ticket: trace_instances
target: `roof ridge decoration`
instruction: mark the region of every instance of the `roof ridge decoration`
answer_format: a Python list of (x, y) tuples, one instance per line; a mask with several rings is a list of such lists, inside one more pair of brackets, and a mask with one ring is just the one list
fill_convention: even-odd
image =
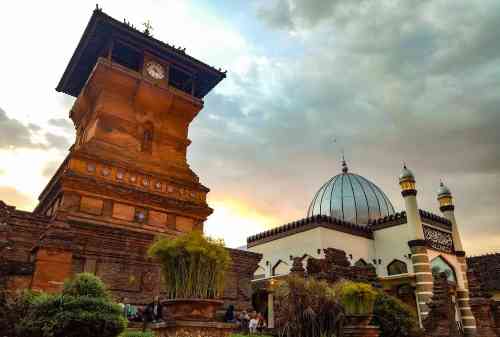
[(419, 209), (420, 216), (423, 218), (435, 221), (442, 224), (449, 225), (451, 226), (452, 225), (451, 221), (443, 217), (430, 212), (425, 210)]
[(316, 224), (320, 225), (326, 223), (335, 225), (340, 226), (347, 229), (350, 229), (361, 234), (362, 233), (366, 235), (372, 235), (372, 230), (368, 227), (359, 225), (349, 222), (333, 217), (325, 215), (316, 215), (304, 218), (267, 230), (248, 237), (247, 240), (247, 244), (251, 243), (276, 236), (280, 234), (304, 227), (310, 224)]

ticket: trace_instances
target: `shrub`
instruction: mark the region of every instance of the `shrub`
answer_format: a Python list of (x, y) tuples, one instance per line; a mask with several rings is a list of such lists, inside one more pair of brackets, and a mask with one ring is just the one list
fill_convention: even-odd
[(380, 326), (380, 337), (403, 337), (418, 336), (420, 333), (417, 316), (413, 309), (398, 299), (385, 293), (382, 291), (377, 291), (377, 297), (375, 301), (374, 308), (373, 324)]
[(344, 308), (346, 315), (369, 315), (373, 313), (373, 308), (377, 293), (370, 284), (349, 281), (339, 282), (336, 287), (337, 295)]
[(289, 276), (286, 280), (278, 283), (275, 293), (275, 305), (276, 323), (280, 336), (295, 337), (325, 337), (338, 336), (343, 324), (344, 315), (340, 306), (336, 300), (333, 288), (326, 282), (313, 279), (306, 280), (299, 277)]
[(16, 326), (16, 330), (19, 335), (27, 337), (89, 337), (93, 336), (114, 337), (121, 333), (126, 328), (126, 322), (121, 307), (112, 302), (101, 281), (96, 277), (90, 274), (79, 274), (72, 280), (66, 282), (62, 294), (42, 294), (33, 298), (26, 316), (22, 318)]
[(230, 263), (230, 257), (228, 252), (224, 247), (223, 242), (203, 236), (201, 232), (195, 231), (173, 239), (161, 239), (153, 244), (150, 248), (148, 252), (150, 256), (158, 258), (161, 265), (165, 286), (166, 296), (171, 299), (182, 298), (196, 298), (213, 299), (221, 297), (224, 289), (224, 277)]
[(39, 294), (27, 290), (7, 296), (7, 292), (1, 291), (0, 294), (0, 336), (10, 336), (15, 337), (19, 336), (16, 332), (16, 323), (26, 316), (31, 305), (35, 298)]

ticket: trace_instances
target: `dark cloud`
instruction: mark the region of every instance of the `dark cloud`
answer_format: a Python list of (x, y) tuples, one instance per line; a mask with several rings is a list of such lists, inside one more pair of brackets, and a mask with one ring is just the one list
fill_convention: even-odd
[(51, 125), (64, 129), (68, 131), (72, 131), (74, 130), (74, 126), (73, 125), (68, 119), (64, 118), (59, 118), (55, 119), (49, 119), (48, 123)]
[(26, 126), (17, 120), (9, 118), (4, 110), (0, 109), (0, 148), (27, 148), (40, 147), (40, 145), (32, 142), (31, 137), (31, 128)]
[(49, 148), (54, 148), (60, 150), (68, 150), (71, 144), (68, 138), (64, 136), (58, 135), (51, 133), (47, 133), (46, 132), (45, 137), (48, 143)]
[(389, 196), (398, 209), (404, 207), (396, 181), (403, 159), (411, 166), (417, 176), (420, 206), (437, 212), (436, 191), (440, 177), (447, 182), (457, 198), (457, 211), (469, 250), (482, 250), (477, 244), (484, 233), (493, 233), (492, 242), (500, 246), (496, 207), (500, 201), (498, 186), (500, 174), (500, 94), (500, 44), (493, 42), (500, 32), (500, 2), (435, 1), (405, 2), (381, 1), (316, 1), (296, 0), (265, 3), (256, 13), (269, 27), (293, 31), (290, 43), (300, 42), (305, 51), (303, 58), (255, 63), (244, 77), (230, 72), (231, 81), (237, 88), (232, 95), (211, 94), (191, 131), (193, 141), (190, 157), (194, 168), (212, 190), (212, 195), (231, 195), (248, 203), (260, 211), (288, 221), (304, 215), (314, 193), (328, 177), (340, 172), (339, 158), (340, 147), (344, 147), (352, 169), (376, 182)]

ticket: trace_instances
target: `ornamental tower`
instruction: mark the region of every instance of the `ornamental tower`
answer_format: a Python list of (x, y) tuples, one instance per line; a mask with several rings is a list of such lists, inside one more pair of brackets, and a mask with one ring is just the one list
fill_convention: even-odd
[(455, 208), (452, 194), (448, 187), (441, 182), (439, 187), (437, 199), (439, 203), (440, 210), (447, 219), (451, 222), (452, 228), (452, 234), (453, 242), (456, 258), (460, 268), (457, 272), (457, 277), (460, 281), (457, 285), (457, 302), (464, 330), (464, 334), (467, 336), (475, 336), (477, 328), (475, 318), (470, 305), (469, 285), (467, 273), (468, 267), (467, 269), (466, 255), (463, 247), (454, 213)]
[(197, 176), (190, 168), (186, 159), (189, 125), (203, 107), (203, 97), (225, 77), (224, 73), (186, 54), (185, 49), (175, 48), (152, 37), (148, 28), (142, 33), (125, 22), (119, 22), (96, 8), (70, 61), (56, 89), (77, 98), (69, 114), (76, 128), (76, 141), (66, 159), (40, 196), (35, 212), (51, 216), (65, 222), (89, 223), (140, 231), (175, 235), (193, 230), (203, 230), (203, 223), (213, 210), (207, 205), (206, 196), (209, 189), (201, 184)]

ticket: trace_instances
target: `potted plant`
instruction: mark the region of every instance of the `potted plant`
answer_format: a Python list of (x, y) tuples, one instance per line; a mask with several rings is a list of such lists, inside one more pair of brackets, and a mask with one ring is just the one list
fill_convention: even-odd
[(173, 239), (164, 238), (157, 241), (149, 248), (149, 255), (158, 259), (161, 265), (164, 285), (167, 299), (163, 304), (169, 318), (177, 320), (213, 320), (217, 309), (224, 303), (221, 299), (224, 288), (224, 279), (230, 263), (230, 256), (222, 241), (212, 239), (204, 236), (201, 232), (195, 231)]
[(338, 286), (337, 291), (340, 303), (343, 305), (346, 317), (346, 325), (355, 325), (359, 326), (368, 325), (372, 319), (373, 313), (374, 303), (377, 296), (377, 293), (370, 284), (346, 281), (340, 283)]

